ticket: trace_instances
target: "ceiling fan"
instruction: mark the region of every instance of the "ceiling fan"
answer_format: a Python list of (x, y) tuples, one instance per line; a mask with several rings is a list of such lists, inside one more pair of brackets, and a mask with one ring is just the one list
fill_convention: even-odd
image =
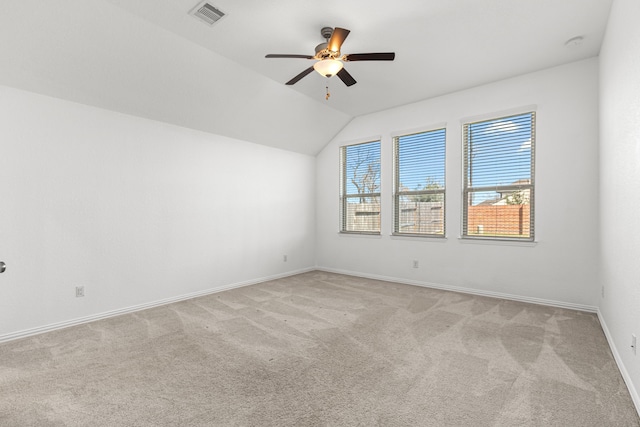
[(330, 27), (325, 27), (321, 29), (321, 36), (327, 41), (316, 46), (314, 55), (284, 54), (268, 54), (264, 58), (295, 58), (317, 60), (314, 64), (297, 75), (287, 82), (286, 85), (292, 85), (296, 83), (315, 69), (317, 72), (326, 77), (330, 77), (336, 75), (348, 86), (354, 85), (357, 81), (345, 70), (343, 62), (366, 61), (393, 61), (395, 57), (395, 52), (372, 53), (341, 54), (340, 50), (343, 43), (350, 31), (346, 29), (337, 27), (334, 29)]

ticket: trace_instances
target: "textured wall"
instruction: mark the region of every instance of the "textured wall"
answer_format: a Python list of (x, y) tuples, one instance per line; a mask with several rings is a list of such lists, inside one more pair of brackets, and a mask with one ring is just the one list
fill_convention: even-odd
[[(281, 150), (103, 110), (0, 86), (0, 181), (3, 185), (0, 200), (0, 257), (9, 267), (0, 277), (0, 336), (18, 331), (238, 283), (312, 267), (315, 263), (314, 157)], [(74, 298), (77, 285), (85, 285), (85, 298)]]
[[(597, 305), (598, 222), (598, 62), (595, 58), (538, 72), (354, 119), (317, 157), (317, 210), (318, 266), (329, 269), (465, 288), (478, 291), (498, 293), (592, 307)], [(503, 243), (471, 243), (460, 240), (462, 156), (461, 120), (468, 118), (487, 118), (531, 106), (537, 104), (536, 195), (536, 244), (522, 245)], [(447, 134), (446, 161), (446, 239), (392, 237), (392, 135), (432, 128), (446, 123)], [(344, 144), (370, 140), (381, 137), (381, 201), (382, 236), (378, 237), (339, 234), (339, 147)], [(584, 210), (584, 203), (592, 203), (592, 209)], [(412, 260), (419, 260), (419, 268), (413, 268)]]
[(600, 189), (601, 233), (601, 276), (604, 295), (600, 302), (601, 312), (624, 366), (633, 385), (632, 390), (637, 406), (640, 411), (640, 350), (634, 356), (630, 347), (632, 333), (640, 338), (640, 231), (637, 226), (638, 212), (640, 208), (640, 88), (640, 26), (640, 3), (635, 0), (615, 0), (610, 15), (608, 28), (600, 57), (601, 142), (600, 157), (601, 185)]

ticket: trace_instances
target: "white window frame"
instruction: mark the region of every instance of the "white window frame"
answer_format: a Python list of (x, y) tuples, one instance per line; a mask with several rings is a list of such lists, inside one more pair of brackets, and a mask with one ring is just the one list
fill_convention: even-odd
[[(393, 136), (393, 153), (394, 175), (393, 218), (393, 235), (398, 236), (446, 238), (446, 146), (447, 136), (446, 125), (438, 125), (424, 130), (400, 134)], [(409, 137), (432, 133), (433, 132), (444, 132), (443, 148), (444, 152), (442, 167), (444, 174), (443, 187), (436, 189), (430, 189), (414, 190), (404, 189), (400, 180), (401, 173), (400, 154), (400, 139), (404, 137)], [(442, 223), (440, 232), (422, 232), (418, 231), (408, 232), (403, 232), (401, 221), (402, 217), (401, 208), (402, 210), (401, 199), (404, 197), (410, 197), (427, 196), (429, 195), (442, 195)], [(428, 146), (423, 148), (428, 151)]]
[[(508, 113), (504, 115), (494, 115), (488, 118), (464, 121), (462, 128), (463, 179), (461, 235), (462, 239), (481, 239), (501, 241), (514, 241), (535, 242), (535, 160), (536, 138), (536, 109), (528, 109), (524, 111)], [(502, 185), (480, 186), (473, 186), (473, 172), (472, 168), (473, 146), (469, 147), (469, 127), (475, 125), (501, 120), (507, 121), (511, 118), (526, 116), (531, 114), (530, 143), (530, 160), (529, 171), (530, 175), (529, 182), (516, 182)], [(526, 195), (526, 203), (529, 207), (529, 220), (527, 225), (530, 235), (522, 237), (514, 235), (499, 235), (499, 233), (486, 233), (481, 230), (469, 230), (469, 205), (470, 195), (482, 192), (494, 192), (502, 195), (517, 192)]]
[[(380, 189), (382, 172), (381, 167), (382, 147), (380, 139), (376, 139), (350, 144), (344, 145), (340, 147), (340, 233), (351, 234), (358, 234), (381, 235), (381, 193)], [(347, 167), (348, 162), (347, 155), (347, 150), (351, 147), (363, 146), (369, 144), (378, 144), (378, 148), (379, 156), (377, 161), (378, 173), (378, 186), (377, 191), (373, 191), (357, 193), (348, 193), (348, 184)], [(364, 230), (350, 229), (348, 215), (348, 200), (354, 198), (377, 198), (378, 203), (377, 220), (378, 225), (377, 229)], [(376, 212), (371, 211), (374, 216)]]

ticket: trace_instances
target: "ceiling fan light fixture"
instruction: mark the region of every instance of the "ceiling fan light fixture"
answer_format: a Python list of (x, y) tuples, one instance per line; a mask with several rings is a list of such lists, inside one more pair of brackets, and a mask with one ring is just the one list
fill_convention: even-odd
[(327, 77), (331, 77), (337, 73), (343, 68), (343, 64), (341, 61), (334, 59), (324, 59), (316, 62), (313, 67), (316, 71), (323, 76)]
[(328, 78), (335, 75), (348, 87), (358, 83), (343, 66), (343, 62), (367, 61), (393, 61), (395, 58), (395, 52), (360, 53), (345, 55), (341, 55), (341, 48), (343, 43), (350, 32), (349, 30), (337, 27), (336, 28), (324, 27), (321, 32), (322, 35), (327, 41), (316, 46), (315, 55), (285, 54), (267, 54), (264, 58), (296, 58), (312, 60), (316, 60), (316, 62), (285, 83), (287, 85), (293, 85), (315, 70), (323, 76)]

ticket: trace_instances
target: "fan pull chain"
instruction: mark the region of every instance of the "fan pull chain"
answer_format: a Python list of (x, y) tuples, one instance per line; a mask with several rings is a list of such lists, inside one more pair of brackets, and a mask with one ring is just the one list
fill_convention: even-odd
[(331, 95), (329, 91), (329, 88), (327, 84), (326, 89), (326, 94), (325, 99), (328, 100)]

